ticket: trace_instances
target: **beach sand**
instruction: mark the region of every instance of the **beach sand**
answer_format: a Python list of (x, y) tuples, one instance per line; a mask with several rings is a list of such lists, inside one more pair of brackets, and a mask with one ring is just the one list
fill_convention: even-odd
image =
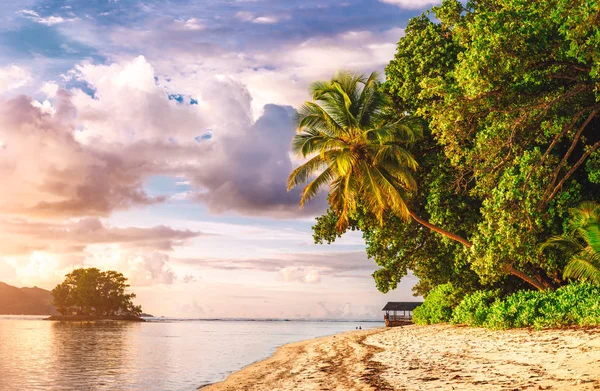
[(223, 382), (206, 387), (201, 391), (266, 390), (278, 391), (299, 390), (416, 390), (600, 390), (600, 329), (577, 329), (532, 331), (524, 329), (504, 331), (492, 331), (483, 329), (445, 325), (430, 326), (408, 326), (400, 328), (380, 329), (351, 332), (281, 346), (270, 359), (259, 362), (231, 375)]

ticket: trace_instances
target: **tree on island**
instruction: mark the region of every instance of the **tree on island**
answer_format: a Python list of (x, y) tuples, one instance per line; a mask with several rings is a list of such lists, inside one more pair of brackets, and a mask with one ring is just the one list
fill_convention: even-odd
[(128, 289), (127, 278), (123, 274), (115, 271), (101, 271), (96, 268), (79, 268), (68, 274), (63, 282), (55, 287), (52, 291), (55, 307), (60, 314), (67, 316), (73, 315), (107, 317), (127, 315), (132, 316), (140, 316), (142, 312), (141, 306), (135, 306), (131, 300), (137, 296), (133, 293), (125, 293), (127, 287)]

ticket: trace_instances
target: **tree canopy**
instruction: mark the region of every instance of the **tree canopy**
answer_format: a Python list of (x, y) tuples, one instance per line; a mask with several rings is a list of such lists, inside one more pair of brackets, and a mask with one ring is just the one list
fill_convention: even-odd
[(127, 280), (121, 273), (114, 271), (101, 271), (96, 268), (79, 268), (66, 275), (65, 280), (53, 289), (54, 304), (58, 312), (64, 315), (89, 315), (107, 317), (122, 315), (129, 315), (138, 316), (142, 313), (141, 306), (134, 305), (132, 300), (137, 296), (133, 293), (125, 293), (128, 287)]
[[(538, 247), (550, 237), (561, 233), (570, 210), (584, 201), (600, 201), (600, 0), (551, 0), (540, 2), (521, 0), (474, 0), (465, 5), (455, 0), (444, 0), (441, 6), (411, 20), (398, 44), (396, 55), (386, 68), (386, 81), (382, 88), (389, 96), (387, 112), (396, 117), (422, 121), (425, 126), (422, 139), (405, 147), (419, 166), (412, 174), (415, 185), (404, 197), (406, 207), (432, 223), (467, 239), (474, 246), (466, 248), (404, 220), (388, 216), (381, 223), (373, 218), (369, 208), (358, 208), (349, 218), (349, 227), (363, 231), (369, 255), (382, 267), (374, 275), (380, 290), (393, 289), (409, 268), (421, 279), (416, 292), (425, 294), (436, 284), (459, 281), (461, 286), (499, 286), (510, 292), (525, 283), (540, 289), (553, 288), (565, 283), (563, 272), (569, 258), (556, 251), (541, 252)], [(330, 224), (339, 212), (333, 206), (329, 214), (319, 218), (315, 227), (315, 241), (334, 241), (338, 235)]]

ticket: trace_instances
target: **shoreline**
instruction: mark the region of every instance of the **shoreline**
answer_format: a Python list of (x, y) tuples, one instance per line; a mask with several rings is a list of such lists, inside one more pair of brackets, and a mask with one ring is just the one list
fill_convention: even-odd
[(232, 373), (222, 382), (201, 386), (202, 391), (219, 391), (276, 389), (280, 391), (297, 390), (453, 390), (600, 390), (600, 329), (566, 329), (535, 331), (524, 329), (500, 331), (448, 325), (413, 326), (354, 331), (292, 343), (279, 347), (272, 356)]
[(122, 315), (103, 317), (104, 316), (84, 315), (74, 315), (70, 316), (60, 315), (53, 315), (43, 320), (50, 321), (75, 322), (108, 322), (112, 321), (135, 322), (146, 322), (146, 320), (136, 316), (130, 315)]

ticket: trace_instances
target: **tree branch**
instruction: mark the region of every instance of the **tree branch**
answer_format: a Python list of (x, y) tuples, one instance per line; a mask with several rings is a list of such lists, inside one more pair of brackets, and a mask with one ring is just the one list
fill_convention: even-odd
[(595, 106), (594, 110), (590, 113), (584, 122), (580, 127), (574, 137), (571, 145), (554, 171), (552, 175), (552, 178), (544, 194), (543, 198), (545, 205), (549, 201), (548, 196), (557, 179), (562, 169), (566, 164), (570, 156), (574, 150), (579, 141), (584, 130), (587, 126), (597, 114), (600, 110), (599, 106)]
[(553, 198), (563, 185), (566, 181), (579, 167), (589, 156), (592, 153), (600, 147), (600, 140), (590, 147), (567, 173), (561, 180), (557, 185), (552, 192), (544, 202), (544, 206)]

